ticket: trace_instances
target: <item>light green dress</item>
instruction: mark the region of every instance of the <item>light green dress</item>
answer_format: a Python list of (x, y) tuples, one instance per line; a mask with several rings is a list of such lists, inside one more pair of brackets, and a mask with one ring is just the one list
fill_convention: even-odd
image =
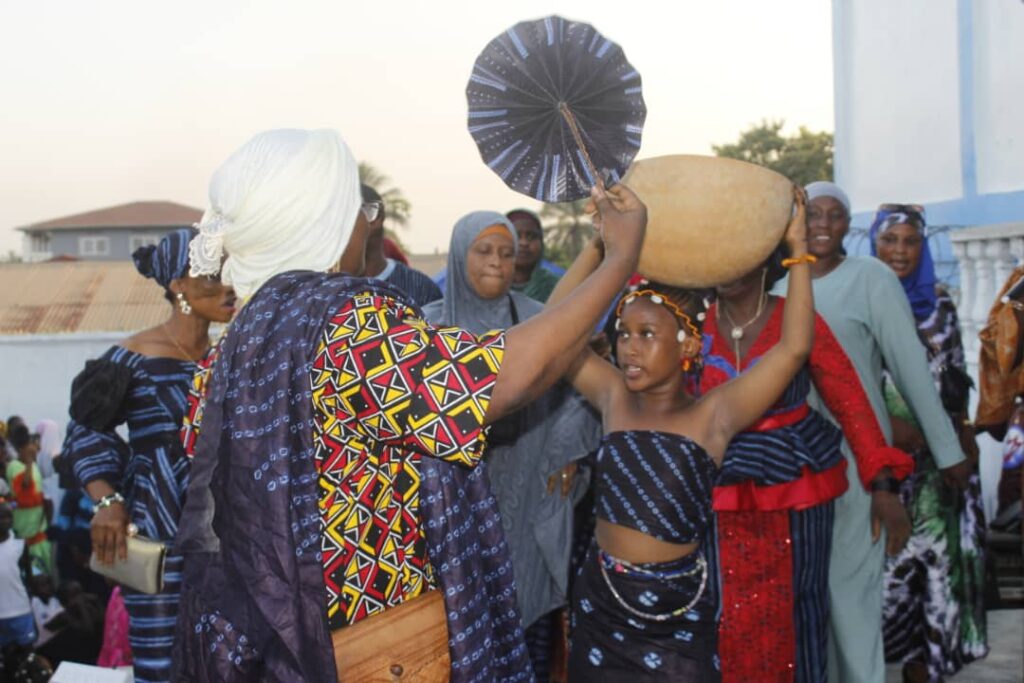
[[(925, 351), (918, 339), (914, 317), (900, 281), (888, 267), (873, 257), (847, 257), (834, 271), (813, 281), (815, 306), (853, 362), (887, 440), (891, 443), (891, 428), (882, 387), (883, 363), (920, 424), (938, 467), (948, 468), (964, 459), (957, 437), (943, 408), (930, 373)], [(853, 485), (837, 500), (830, 567), (830, 608), (829, 681), (844, 683), (885, 683), (885, 669), (882, 634), (882, 611), (884, 540), (872, 543), (870, 514), (871, 496), (862, 486)], [(839, 425), (813, 388), (808, 400), (811, 406)], [(844, 440), (843, 451), (852, 468), (856, 466), (848, 444)], [(777, 284), (776, 293), (785, 294), (786, 281)]]

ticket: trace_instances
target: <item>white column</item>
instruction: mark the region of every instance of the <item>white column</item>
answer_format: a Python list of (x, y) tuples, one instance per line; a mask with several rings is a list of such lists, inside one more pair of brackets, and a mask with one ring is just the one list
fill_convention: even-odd
[[(950, 232), (954, 254), (958, 258), (961, 289), (961, 300), (958, 309), (969, 372), (977, 383), (980, 344), (977, 335), (984, 326), (998, 290), (1009, 276), (1014, 264), (1024, 260), (1024, 222), (1018, 223), (962, 228)], [(981, 456), (982, 489), (986, 512), (991, 514), (995, 506), (995, 494), (1001, 467), (1001, 445), (984, 434), (978, 440)], [(971, 392), (971, 413), (976, 409), (978, 397), (977, 392)]]
[[(996, 263), (1004, 253), (1008, 255), (1009, 245), (1008, 240), (1000, 239), (991, 239), (977, 242), (980, 248), (981, 258), (977, 262), (976, 267), (977, 285), (974, 318), (979, 332), (984, 326), (987, 319), (987, 315), (994, 301), (1000, 282), (996, 283)], [(976, 334), (972, 341), (976, 351), (980, 346)]]
[[(1009, 240), (1010, 246), (1010, 252), (1012, 259), (1011, 268), (1016, 268), (1024, 259), (1024, 237), (1014, 237)], [(1010, 275), (1007, 272), (1007, 277)]]
[(973, 370), (977, 363), (977, 335), (979, 328), (975, 310), (977, 302), (977, 274), (976, 261), (980, 251), (980, 243), (971, 241), (959, 241), (953, 243), (954, 252), (958, 259), (960, 268), (961, 302), (958, 312), (960, 320), (962, 337), (968, 362)]

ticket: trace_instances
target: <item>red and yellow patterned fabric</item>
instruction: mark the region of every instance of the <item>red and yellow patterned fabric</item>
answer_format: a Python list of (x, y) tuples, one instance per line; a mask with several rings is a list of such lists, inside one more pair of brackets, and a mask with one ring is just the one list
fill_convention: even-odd
[(217, 359), (219, 347), (215, 345), (197, 364), (197, 368), (190, 385), (187, 406), (181, 429), (181, 439), (186, 456), (191, 460), (195, 454), (195, 446), (199, 431), (208, 385), (214, 365)]
[(339, 628), (418, 595), (433, 583), (419, 516), (420, 475), (416, 464), (423, 454), (470, 467), (478, 463), (485, 445), (483, 420), (502, 360), (504, 335), (498, 332), (476, 337), (460, 329), (434, 329), (415, 317), (412, 310), (390, 299), (366, 294), (352, 299), (333, 317), (323, 333), (311, 370), (314, 409), (316, 457), (320, 476), (320, 508), (323, 525), (322, 548), (330, 627)]
[[(413, 310), (389, 298), (368, 294), (351, 298), (333, 317), (322, 333), (310, 374), (315, 417), (314, 438), (319, 480), (323, 563), (330, 628), (335, 629), (415, 597), (434, 584), (419, 516), (420, 475), (416, 464), (424, 454), (469, 467), (478, 464), (485, 446), (483, 421), (503, 357), (504, 332), (493, 332), (477, 337), (457, 328), (435, 329), (416, 317)], [(192, 385), (181, 437), (190, 458), (201, 427), (207, 387), (217, 356), (216, 348), (200, 364)]]

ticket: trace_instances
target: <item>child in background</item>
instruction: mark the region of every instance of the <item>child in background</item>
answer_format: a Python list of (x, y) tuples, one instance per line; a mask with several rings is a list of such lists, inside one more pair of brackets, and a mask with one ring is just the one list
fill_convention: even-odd
[(61, 583), (55, 594), (64, 610), (49, 621), (49, 628), (54, 634), (49, 641), (38, 649), (39, 653), (55, 666), (64, 661), (68, 661), (91, 665), (96, 663), (102, 645), (103, 631), (104, 608), (98, 597), (85, 592), (78, 581), (66, 581)]
[(42, 646), (54, 636), (55, 632), (48, 629), (46, 625), (52, 619), (63, 611), (63, 607), (56, 596), (54, 584), (52, 578), (47, 574), (34, 571), (30, 582), (32, 590), (31, 606), (38, 634), (36, 642), (37, 647)]
[(17, 505), (13, 512), (13, 529), (16, 536), (25, 540), (34, 562), (48, 572), (52, 571), (53, 563), (52, 548), (46, 534), (50, 509), (42, 491), (42, 476), (36, 461), (39, 450), (39, 442), (38, 435), (31, 434), (25, 425), (17, 425), (10, 431), (9, 438), (10, 444), (16, 449), (17, 459), (12, 460), (7, 464), (6, 477), (11, 488), (12, 496)]
[(36, 638), (35, 625), (28, 594), (23, 579), (31, 566), (24, 539), (17, 539), (12, 532), (13, 512), (10, 506), (0, 502), (0, 649), (2, 649), (4, 671), (11, 671), (13, 667), (32, 646)]

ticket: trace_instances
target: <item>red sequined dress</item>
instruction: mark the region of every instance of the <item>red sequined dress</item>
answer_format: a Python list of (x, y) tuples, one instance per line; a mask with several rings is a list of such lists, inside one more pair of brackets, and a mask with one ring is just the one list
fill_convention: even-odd
[[(912, 471), (913, 461), (903, 452), (888, 446), (854, 367), (822, 318), (815, 316), (815, 341), (808, 361), (769, 411), (729, 444), (712, 499), (717, 518), (722, 610), (718, 635), (723, 681), (824, 681), (826, 676), (828, 572), (834, 500), (848, 489), (847, 462), (840, 448), (844, 435), (851, 445), (860, 480), (865, 488), (883, 467), (890, 467), (898, 479)], [(700, 387), (704, 393), (737, 376), (731, 340), (716, 327), (717, 311), (712, 306), (704, 331), (704, 367)], [(741, 371), (751, 367), (780, 340), (785, 299), (777, 299), (769, 320), (741, 362)], [(812, 383), (842, 427), (842, 431), (805, 403)]]

